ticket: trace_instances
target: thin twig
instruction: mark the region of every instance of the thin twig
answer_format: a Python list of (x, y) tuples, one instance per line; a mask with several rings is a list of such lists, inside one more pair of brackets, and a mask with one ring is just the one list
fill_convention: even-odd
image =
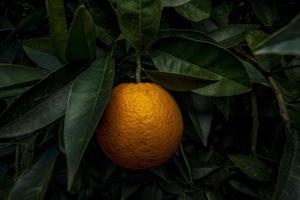
[(285, 124), (286, 128), (287, 128), (289, 132), (291, 128), (291, 122), (286, 105), (285, 101), (281, 92), (278, 85), (277, 84), (273, 77), (269, 76), (268, 79), (270, 82), (276, 97), (276, 99), (277, 99), (280, 112), (280, 114)]
[(136, 66), (137, 64), (136, 69), (136, 81), (137, 83), (141, 82), (141, 55), (138, 51), (136, 54)]

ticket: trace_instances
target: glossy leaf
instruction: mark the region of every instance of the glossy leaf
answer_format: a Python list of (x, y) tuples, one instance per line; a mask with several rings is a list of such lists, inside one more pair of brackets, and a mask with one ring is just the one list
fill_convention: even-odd
[(266, 26), (270, 26), (273, 24), (277, 17), (277, 9), (276, 2), (275, 2), (271, 0), (249, 0), (249, 2), (251, 5), (254, 12), (259, 20)]
[(44, 195), (52, 175), (56, 159), (58, 155), (58, 151), (56, 147), (52, 147), (45, 152), (41, 157), (33, 166), (33, 167), (19, 177), (17, 181), (13, 187), (11, 191), (8, 200), (18, 200), (20, 199), (25, 200), (40, 200), (44, 199)]
[(211, 10), (211, 0), (190, 0), (189, 2), (175, 8), (177, 12), (187, 19), (194, 22), (198, 22), (203, 20), (209, 18)]
[(157, 33), (160, 24), (161, 8), (161, 0), (134, 0), (130, 1), (126, 0), (117, 0), (117, 11), (119, 24), (122, 34), (122, 36), (126, 38), (133, 47), (139, 51), (148, 48), (153, 42)]
[(65, 66), (53, 72), (39, 82), (33, 87), (24, 93), (5, 110), (0, 119), (0, 138), (8, 138), (22, 136), (38, 130), (50, 124), (59, 118), (64, 114), (70, 89), (70, 84), (82, 70), (82, 68), (78, 66), (70, 70), (71, 66)]
[(299, 189), (300, 185), (300, 181), (299, 176), (300, 178), (299, 169), (300, 158), (299, 149), (300, 139), (299, 135), (300, 131), (297, 129), (293, 129), (289, 134), (286, 141), (282, 158), (281, 158), (277, 183), (272, 199), (277, 200), (292, 200), (300, 198), (300, 191)]
[(208, 137), (210, 132), (212, 120), (212, 106), (209, 98), (199, 95), (191, 93), (192, 94), (185, 95), (185, 99), (186, 105), (188, 108), (188, 113), (191, 120), (199, 137), (205, 146), (207, 146)]
[(110, 56), (100, 58), (93, 62), (91, 66), (76, 79), (72, 87), (68, 101), (68, 104), (65, 116), (64, 129), (64, 139), (65, 151), (67, 159), (68, 175), (68, 188), (70, 189), (80, 164), (82, 157), (97, 126), (111, 93), (114, 75), (114, 62)]
[(174, 7), (179, 6), (188, 2), (192, 0), (162, 0), (162, 6), (165, 7)]
[(250, 33), (246, 36), (246, 40), (248, 45), (254, 56), (259, 66), (265, 71), (270, 72), (272, 68), (275, 68), (281, 64), (280, 61), (280, 57), (276, 55), (255, 55), (255, 49), (257, 45), (269, 37), (269, 35), (261, 31), (257, 30)]
[(93, 19), (89, 12), (85, 7), (86, 6), (82, 5), (77, 8), (77, 9), (74, 14), (73, 20), (71, 26), (69, 35), (66, 47), (66, 56), (68, 60), (69, 61), (74, 62), (78, 61), (91, 60), (95, 58), (96, 48), (96, 39)]
[(258, 28), (258, 26), (257, 25), (249, 24), (233, 24), (223, 27), (222, 27), (214, 31), (209, 33), (210, 38), (211, 37), (216, 41), (217, 41), (219, 45), (223, 46), (225, 48), (229, 48), (234, 46), (245, 40), (246, 34), (249, 32), (254, 30)]
[(49, 72), (46, 70), (41, 69), (37, 68), (23, 66), (19, 65), (7, 64), (0, 64), (0, 91), (10, 89), (18, 88), (32, 85), (37, 81), (39, 80)]
[(62, 67), (63, 65), (55, 55), (55, 51), (52, 45), (51, 39), (49, 38), (33, 38), (35, 39), (26, 40), (23, 44), (23, 48), (29, 58), (39, 66), (49, 70), (53, 70), (57, 68)]
[(202, 87), (209, 84), (210, 83), (214, 81), (210, 80), (207, 80), (203, 79), (193, 76), (189, 75), (185, 75), (174, 73), (164, 72), (149, 70), (143, 70), (146, 74), (152, 81), (157, 83), (161, 85), (170, 90), (177, 91), (188, 91), (196, 89), (200, 87)]
[(64, 0), (46, 0), (46, 4), (48, 15), (50, 34), (51, 38), (56, 54), (60, 59), (60, 60), (64, 62), (66, 61), (65, 56), (65, 52), (67, 39), (68, 35), (67, 24), (65, 15)]
[(207, 96), (229, 96), (244, 93), (250, 90), (250, 86), (248, 74), (238, 59), (225, 49), (210, 43), (204, 42), (197, 42), (180, 38), (170, 38), (168, 39), (160, 40), (159, 43), (156, 43), (150, 53), (152, 59), (156, 68), (160, 71), (164, 72), (175, 73), (186, 75), (191, 75), (203, 79), (217, 81), (206, 86), (192, 91), (196, 93)]
[(276, 32), (270, 36), (270, 37), (259, 44), (256, 49), (255, 54), (270, 54), (291, 55), (300, 55), (300, 15), (298, 15), (287, 25)]
[(266, 181), (270, 180), (271, 176), (270, 175), (270, 171), (262, 161), (260, 161), (253, 157), (244, 155), (229, 155), (229, 158), (235, 165), (237, 167), (248, 176), (252, 179), (260, 181)]

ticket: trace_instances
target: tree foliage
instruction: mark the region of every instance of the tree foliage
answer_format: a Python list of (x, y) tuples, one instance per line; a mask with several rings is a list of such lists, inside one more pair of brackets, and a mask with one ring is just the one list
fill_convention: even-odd
[[(300, 24), (299, 2), (295, 0), (249, 0), (101, 0), (47, 0), (43, 1), (21, 0), (11, 0), (0, 2), (0, 199), (18, 200), (61, 199), (199, 199), (203, 200), (250, 199), (294, 200), (300, 198)], [(112, 87), (123, 82), (135, 82), (136, 78), (146, 82), (156, 82), (170, 91), (180, 106), (184, 121), (184, 136), (178, 150), (166, 163), (152, 169), (137, 171), (126, 170), (112, 163), (103, 153), (98, 145), (94, 132), (110, 97)]]

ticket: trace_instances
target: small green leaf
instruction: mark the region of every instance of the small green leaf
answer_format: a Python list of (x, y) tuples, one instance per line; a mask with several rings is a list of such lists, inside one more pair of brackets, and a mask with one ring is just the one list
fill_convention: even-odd
[(145, 49), (149, 47), (153, 42), (155, 38), (160, 24), (161, 8), (161, 0), (130, 0), (132, 1), (124, 0), (117, 0), (117, 11), (119, 24), (122, 34), (136, 50), (140, 51)]
[(218, 44), (225, 48), (230, 48), (236, 45), (245, 40), (246, 34), (249, 32), (254, 30), (258, 28), (258, 26), (257, 25), (249, 24), (233, 24), (226, 26), (218, 29), (209, 33), (209, 36), (219, 43)]
[(211, 9), (211, 0), (190, 0), (190, 1), (184, 4), (177, 7), (175, 7), (175, 10), (184, 17), (189, 20), (194, 22), (198, 22), (203, 20), (209, 18)]
[(159, 200), (163, 200), (163, 191), (155, 184), (149, 184), (151, 185), (147, 185), (146, 187), (139, 198), (141, 200), (154, 200), (152, 199)]
[(270, 36), (270, 37), (259, 44), (256, 49), (255, 54), (269, 54), (290, 55), (300, 55), (300, 15), (298, 15), (287, 25), (282, 28)]
[(240, 59), (240, 60), (243, 64), (249, 76), (252, 83), (255, 83), (270, 87), (270, 84), (269, 83), (262, 73), (252, 65), (249, 63), (245, 61)]
[(235, 165), (237, 167), (248, 176), (252, 179), (260, 181), (269, 181), (271, 177), (270, 175), (270, 171), (262, 161), (260, 161), (253, 157), (245, 155), (239, 155), (235, 154), (237, 155), (230, 155), (228, 156), (229, 158)]
[(35, 39), (26, 40), (23, 44), (23, 48), (28, 57), (39, 66), (49, 70), (53, 70), (63, 66), (63, 65), (55, 55), (55, 51), (52, 45), (51, 39), (49, 38), (33, 38)]
[(249, 2), (251, 5), (254, 12), (259, 20), (266, 26), (272, 26), (273, 22), (276, 20), (277, 16), (277, 7), (276, 2), (275, 2), (271, 0), (249, 0)]
[(191, 94), (185, 95), (185, 100), (188, 111), (189, 116), (194, 126), (199, 137), (205, 146), (207, 146), (208, 137), (210, 132), (212, 120), (212, 107), (210, 99), (207, 97), (199, 95), (193, 93), (189, 93)]
[(93, 19), (89, 12), (84, 5), (80, 5), (75, 12), (71, 26), (69, 35), (66, 47), (66, 54), (67, 60), (72, 62), (88, 60), (92, 60), (95, 58), (96, 48), (96, 39)]
[(0, 64), (0, 91), (10, 89), (18, 88), (31, 85), (42, 78), (42, 77), (48, 73), (48, 71), (46, 70), (41, 69), (37, 68), (23, 66), (19, 65), (7, 64)]
[(80, 164), (82, 157), (97, 126), (111, 93), (114, 75), (114, 62), (110, 54), (109, 56), (98, 59), (92, 63), (92, 65), (77, 78), (72, 86), (68, 101), (68, 104), (65, 116), (64, 129), (64, 141), (68, 172), (68, 188), (70, 189)]
[(13, 187), (11, 191), (8, 199), (11, 200), (20, 200), (18, 199), (27, 200), (43, 200), (45, 192), (52, 175), (56, 159), (59, 153), (56, 147), (52, 147), (44, 153), (38, 161), (34, 164), (32, 168), (19, 177), (17, 181)]
[(165, 7), (174, 7), (179, 6), (183, 4), (187, 3), (192, 0), (162, 0), (162, 6)]
[(65, 51), (68, 34), (67, 25), (65, 14), (64, 4), (64, 0), (46, 0), (46, 5), (48, 14), (49, 22), (50, 35), (51, 37), (52, 43), (56, 52), (56, 55), (59, 57), (61, 61), (65, 62), (66, 61), (65, 56)]
[(272, 68), (275, 68), (281, 64), (280, 61), (280, 56), (274, 55), (255, 55), (255, 49), (257, 45), (269, 37), (269, 35), (261, 31), (257, 30), (252, 32), (251, 32), (246, 36), (246, 40), (248, 45), (254, 56), (260, 68), (264, 70), (265, 71), (270, 72)]

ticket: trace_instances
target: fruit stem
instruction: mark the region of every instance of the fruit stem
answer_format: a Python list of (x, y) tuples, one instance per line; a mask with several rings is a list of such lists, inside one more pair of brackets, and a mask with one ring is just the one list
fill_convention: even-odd
[(137, 51), (136, 54), (136, 81), (137, 83), (141, 82), (141, 56), (140, 52)]

